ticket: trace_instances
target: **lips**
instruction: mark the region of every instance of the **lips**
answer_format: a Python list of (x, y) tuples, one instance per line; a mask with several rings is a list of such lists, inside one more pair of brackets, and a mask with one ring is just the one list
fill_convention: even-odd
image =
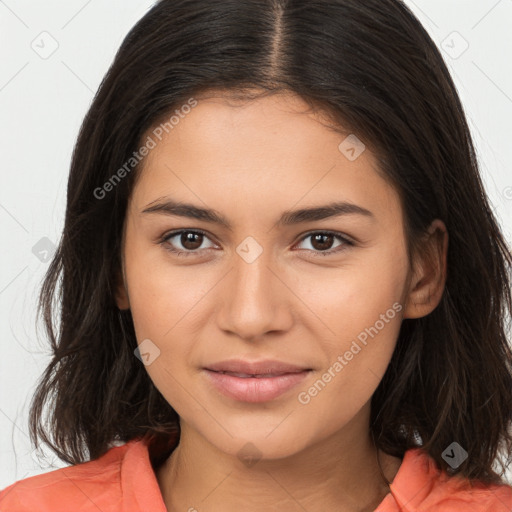
[(310, 372), (310, 368), (300, 366), (273, 360), (268, 360), (256, 362), (249, 362), (241, 360), (230, 360), (213, 364), (203, 369), (209, 383), (213, 385), (215, 389), (225, 396), (239, 401), (250, 402), (263, 402), (272, 400), (288, 391), (303, 381)]
[[(287, 373), (279, 373), (257, 374), (251, 374), (241, 373), (222, 371), (220, 371), (216, 373), (218, 373), (230, 375), (237, 377), (244, 378), (265, 378), (276, 377), (281, 375), (285, 375)], [(295, 373), (297, 372), (292, 372)]]
[(306, 366), (301, 366), (275, 360), (247, 361), (239, 359), (232, 359), (208, 365), (205, 369), (222, 373), (237, 374), (241, 377), (258, 376), (277, 376), (289, 373), (296, 373), (312, 369)]

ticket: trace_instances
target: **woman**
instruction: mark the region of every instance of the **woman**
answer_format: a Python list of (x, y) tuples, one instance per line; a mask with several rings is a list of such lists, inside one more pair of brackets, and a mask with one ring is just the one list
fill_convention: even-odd
[[(483, 189), (471, 137), (456, 90), (438, 50), (414, 15), (399, 0), (222, 1), (160, 0), (127, 35), (82, 125), (71, 165), (64, 233), (41, 292), (41, 305), (54, 353), (31, 406), (31, 433), (72, 466), (16, 482), (0, 493), (0, 510), (127, 510), (176, 511), (287, 510), (390, 511), (511, 510), (512, 490), (495, 464), (511, 456), (512, 356), (505, 332), (506, 313), (512, 311), (509, 270), (512, 258)], [(52, 319), (61, 278), (60, 326)]]

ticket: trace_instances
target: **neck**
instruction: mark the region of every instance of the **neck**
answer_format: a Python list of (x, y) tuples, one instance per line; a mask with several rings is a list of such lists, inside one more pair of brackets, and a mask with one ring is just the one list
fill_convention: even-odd
[[(367, 428), (356, 422), (316, 444), (290, 456), (278, 459), (261, 459), (251, 465), (243, 463), (238, 457), (227, 454), (219, 450), (186, 424), (182, 422), (180, 442), (169, 458), (155, 471), (168, 512), (192, 510), (213, 512), (256, 511), (306, 510), (310, 512), (333, 510), (344, 512), (373, 512), (389, 491), (387, 483), (392, 481), (402, 461), (379, 451), (380, 469), (377, 459), (377, 451)], [(360, 432), (368, 432), (362, 437)]]

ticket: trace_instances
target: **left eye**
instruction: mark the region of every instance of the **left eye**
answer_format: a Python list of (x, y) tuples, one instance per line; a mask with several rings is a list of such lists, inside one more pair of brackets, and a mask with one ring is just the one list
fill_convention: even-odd
[[(346, 246), (353, 246), (353, 243), (342, 235), (330, 231), (323, 232), (317, 231), (319, 232), (309, 233), (301, 239), (304, 241), (311, 238), (311, 241), (309, 244), (312, 248), (314, 256), (324, 256), (336, 253), (346, 248)], [(336, 246), (332, 248), (335, 239), (337, 239), (341, 242)], [(306, 248), (307, 251), (312, 249)]]
[[(217, 247), (212, 242), (210, 246), (202, 247), (204, 241), (209, 239), (206, 233), (200, 230), (181, 230), (167, 235), (159, 242), (169, 251), (175, 253), (179, 256), (191, 256), (198, 253), (200, 249), (209, 249)], [(301, 242), (311, 238), (310, 244), (311, 248), (302, 248), (300, 249), (310, 251), (315, 255), (326, 256), (340, 251), (346, 248), (346, 246), (354, 246), (352, 242), (340, 234), (327, 231), (317, 231), (306, 235), (302, 237)], [(332, 245), (337, 238), (339, 242), (333, 249)], [(181, 244), (182, 248), (176, 248), (176, 243)], [(171, 241), (176, 238), (176, 241)]]

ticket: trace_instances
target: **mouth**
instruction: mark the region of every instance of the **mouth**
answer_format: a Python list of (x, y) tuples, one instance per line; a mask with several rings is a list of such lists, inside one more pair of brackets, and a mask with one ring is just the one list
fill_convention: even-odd
[[(287, 375), (296, 373), (300, 373), (300, 371), (294, 372), (268, 373), (252, 374), (240, 373), (225, 371), (216, 371), (215, 373), (223, 374), (241, 378), (267, 378), (278, 377), (283, 375)], [(214, 370), (209, 370), (212, 371)]]
[(296, 373), (312, 369), (305, 365), (298, 365), (276, 360), (269, 360), (249, 361), (241, 359), (231, 359), (215, 363), (209, 364), (205, 369), (216, 372), (230, 374), (242, 377), (255, 377), (264, 376), (262, 377), (278, 376), (290, 373)]
[(312, 369), (301, 369), (296, 367), (291, 371), (278, 371), (270, 369), (255, 371), (245, 371), (217, 370), (210, 368), (204, 368), (203, 373), (208, 380), (209, 384), (213, 385), (214, 390), (229, 398), (239, 401), (252, 403), (267, 402), (277, 398), (289, 391), (305, 380), (312, 371)]

